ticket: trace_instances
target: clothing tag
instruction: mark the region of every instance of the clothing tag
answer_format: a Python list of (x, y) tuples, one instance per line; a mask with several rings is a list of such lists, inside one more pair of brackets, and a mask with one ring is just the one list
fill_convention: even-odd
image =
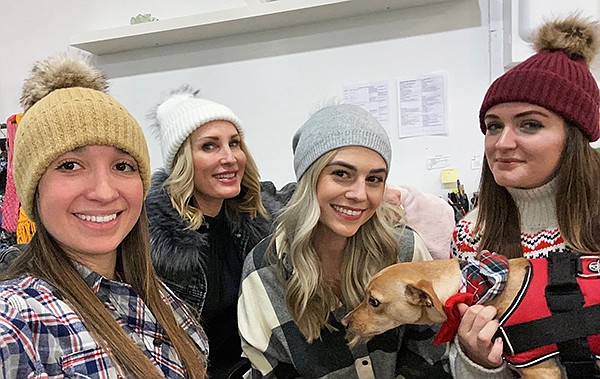
[(579, 259), (578, 276), (585, 278), (596, 277), (600, 277), (600, 256), (597, 256), (580, 256)]

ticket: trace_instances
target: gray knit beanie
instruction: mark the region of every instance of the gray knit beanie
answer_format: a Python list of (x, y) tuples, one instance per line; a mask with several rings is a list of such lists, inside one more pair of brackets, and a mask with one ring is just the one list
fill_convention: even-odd
[(324, 154), (338, 148), (348, 146), (360, 146), (368, 148), (380, 154), (385, 161), (389, 171), (391, 160), (391, 145), (388, 135), (377, 119), (361, 107), (348, 104), (342, 104), (323, 108), (311, 116), (300, 128), (293, 137), (292, 146), (294, 154), (294, 167), (297, 181), (301, 178), (311, 164)]

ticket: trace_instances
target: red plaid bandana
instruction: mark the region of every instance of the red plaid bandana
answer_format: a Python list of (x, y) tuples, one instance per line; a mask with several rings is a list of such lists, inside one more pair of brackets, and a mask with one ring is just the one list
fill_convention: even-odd
[(434, 340), (434, 345), (438, 345), (452, 340), (456, 334), (459, 326), (461, 317), (456, 304), (463, 303), (468, 305), (477, 304), (481, 304), (492, 299), (500, 293), (504, 288), (508, 275), (508, 259), (504, 256), (486, 251), (482, 251), (478, 260), (474, 258), (470, 258), (460, 262), (460, 266), (463, 276), (463, 284), (461, 290), (456, 294), (447, 299), (443, 309), (448, 319), (442, 325)]

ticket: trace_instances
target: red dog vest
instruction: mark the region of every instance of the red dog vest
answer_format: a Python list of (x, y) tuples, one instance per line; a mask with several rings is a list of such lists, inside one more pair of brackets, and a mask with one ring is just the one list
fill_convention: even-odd
[[(545, 288), (548, 281), (548, 261), (544, 259), (531, 259), (531, 270), (522, 287), (513, 302), (499, 320), (501, 326), (508, 326), (551, 316), (551, 312), (546, 303)], [(550, 358), (559, 353), (556, 344), (551, 344), (511, 356), (505, 356), (505, 360), (517, 367), (526, 367)], [(585, 301), (584, 307), (600, 304), (600, 279), (596, 277), (587, 278), (577, 277), (577, 281), (583, 294)], [(590, 350), (600, 360), (600, 334), (587, 337)]]

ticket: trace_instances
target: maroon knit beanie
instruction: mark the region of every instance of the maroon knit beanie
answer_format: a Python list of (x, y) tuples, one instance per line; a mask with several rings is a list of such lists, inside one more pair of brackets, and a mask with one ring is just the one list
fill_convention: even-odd
[(535, 33), (533, 45), (537, 53), (525, 61), (514, 67), (494, 81), (486, 93), (480, 111), (480, 128), (485, 135), (486, 129), (484, 119), (486, 112), (495, 105), (510, 102), (522, 102), (538, 105), (555, 113), (574, 125), (591, 141), (596, 141), (600, 136), (600, 93), (595, 79), (591, 73), (588, 65), (596, 54), (600, 45), (598, 26), (596, 22), (573, 15), (561, 20), (557, 20), (546, 23)]

